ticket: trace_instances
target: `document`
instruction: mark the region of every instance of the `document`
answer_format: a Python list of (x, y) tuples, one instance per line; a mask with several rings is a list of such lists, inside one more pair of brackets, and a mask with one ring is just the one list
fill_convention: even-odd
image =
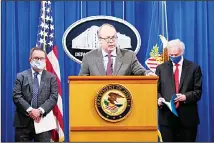
[(164, 101), (166, 102), (163, 102), (170, 110), (174, 115), (178, 117), (178, 116), (175, 105), (174, 100), (177, 96), (175, 95), (173, 95), (170, 101), (171, 102)]
[(34, 125), (36, 134), (37, 134), (48, 131), (52, 130), (57, 128), (56, 119), (54, 115), (53, 116), (53, 111), (51, 110), (45, 117), (41, 117), (41, 119), (39, 123), (36, 123), (34, 120)]

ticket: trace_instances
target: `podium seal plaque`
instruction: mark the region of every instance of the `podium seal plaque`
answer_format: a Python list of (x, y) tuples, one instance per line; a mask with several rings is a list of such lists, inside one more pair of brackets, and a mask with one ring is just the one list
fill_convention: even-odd
[(117, 84), (110, 84), (108, 85), (107, 85), (100, 90), (95, 98), (95, 106), (96, 110), (100, 116), (101, 117), (105, 120), (111, 122), (118, 122), (126, 118), (129, 114), (131, 110), (132, 104), (132, 97), (130, 93), (124, 86)]

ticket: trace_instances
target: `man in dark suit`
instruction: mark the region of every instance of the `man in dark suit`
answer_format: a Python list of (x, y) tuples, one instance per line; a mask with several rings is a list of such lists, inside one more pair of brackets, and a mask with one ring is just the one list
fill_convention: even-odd
[[(164, 63), (160, 65), (156, 68), (156, 73), (159, 77), (158, 84), (158, 94), (159, 116), (159, 123), (160, 131), (165, 142), (183, 141), (187, 141), (192, 142), (196, 140), (197, 132), (197, 127), (200, 122), (198, 113), (197, 108), (197, 102), (200, 100), (202, 92), (202, 75), (200, 66), (194, 63), (183, 58), (184, 48), (185, 50), (184, 43), (177, 39), (168, 42), (167, 48), (170, 59), (169, 61)], [(163, 103), (164, 100), (169, 102), (174, 94), (178, 95), (175, 100), (174, 100), (179, 117), (174, 116), (170, 110)]]
[(79, 75), (95, 76), (102, 75), (155, 75), (151, 72), (146, 70), (145, 69), (139, 62), (134, 52), (129, 50), (123, 49), (121, 49), (115, 45), (117, 45), (117, 32), (113, 25), (107, 24), (103, 24), (98, 31), (98, 36), (100, 44), (100, 48), (91, 51), (86, 54), (83, 58)]
[(35, 133), (34, 122), (40, 122), (41, 117), (45, 116), (52, 110), (54, 105), (57, 103), (58, 95), (58, 90), (57, 85), (56, 76), (50, 73), (45, 70), (45, 63), (46, 55), (44, 51), (40, 48), (32, 48), (30, 54), (29, 60), (31, 65), (31, 69), (29, 69), (17, 74), (17, 78), (15, 82), (13, 93), (13, 99), (15, 106), (16, 104), (16, 109), (14, 118), (15, 136), (15, 141), (22, 142), (31, 142), (34, 138), (34, 141), (49, 142), (51, 137), (50, 131), (45, 132), (38, 134)]

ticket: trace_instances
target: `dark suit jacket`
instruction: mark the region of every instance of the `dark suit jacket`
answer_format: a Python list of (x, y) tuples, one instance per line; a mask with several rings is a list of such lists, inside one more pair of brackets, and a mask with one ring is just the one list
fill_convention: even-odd
[[(32, 73), (31, 69), (29, 69), (17, 74), (17, 77), (14, 85), (13, 94), (13, 99), (15, 106), (16, 104), (16, 109), (14, 119), (14, 126), (17, 127), (26, 127), (31, 119), (26, 111), (31, 105), (32, 94), (33, 86), (33, 80)], [(57, 85), (56, 76), (44, 70), (42, 73), (41, 78), (39, 90), (38, 101), (38, 107), (39, 107), (43, 108), (45, 112), (44, 116), (52, 110), (53, 106), (57, 103), (58, 95), (58, 90)]]
[[(181, 76), (180, 80), (179, 93), (186, 95), (186, 101), (184, 102), (180, 102), (180, 105), (177, 110), (179, 115), (180, 120), (184, 126), (195, 126), (199, 124), (200, 123), (198, 114), (197, 103), (200, 100), (202, 91), (202, 75), (200, 66), (199, 66), (192, 62), (185, 59), (184, 59), (183, 63)], [(175, 86), (173, 72), (173, 65), (171, 61), (168, 61), (158, 66), (156, 70), (156, 74), (159, 76), (158, 85), (158, 98), (161, 97), (165, 98), (166, 101), (170, 101), (172, 95), (176, 93), (175, 90)], [(161, 108), (159, 108), (159, 125), (173, 125), (174, 122), (177, 117), (172, 114), (168, 108), (165, 105)]]
[[(145, 70), (145, 69), (139, 62), (134, 52), (130, 51), (131, 50), (121, 49), (117, 48), (117, 55), (113, 72), (113, 75), (144, 75), (150, 71)], [(103, 57), (101, 49), (100, 48), (91, 51), (86, 54), (83, 58), (79, 75), (88, 76), (93, 76), (106, 75), (106, 74), (103, 62)]]

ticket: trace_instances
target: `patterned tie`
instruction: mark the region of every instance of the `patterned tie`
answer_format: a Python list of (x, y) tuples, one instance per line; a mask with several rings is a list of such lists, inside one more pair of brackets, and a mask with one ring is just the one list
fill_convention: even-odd
[(34, 75), (33, 91), (32, 103), (32, 107), (35, 108), (37, 108), (37, 103), (39, 88), (39, 84), (37, 76), (39, 73), (37, 72), (35, 72)]
[[(176, 68), (174, 74), (174, 78), (175, 84), (176, 94), (179, 93), (179, 67), (178, 69), (179, 64), (175, 64)], [(179, 102), (176, 103), (176, 108), (178, 108), (179, 104)]]
[(112, 75), (112, 63), (111, 54), (109, 52), (108, 57), (108, 61), (107, 66), (106, 75)]

